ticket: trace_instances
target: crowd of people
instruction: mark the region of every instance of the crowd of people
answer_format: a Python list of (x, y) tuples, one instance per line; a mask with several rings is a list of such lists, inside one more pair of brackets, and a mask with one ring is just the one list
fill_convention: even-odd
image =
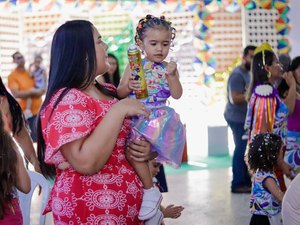
[[(164, 218), (179, 218), (184, 209), (182, 206), (162, 206), (162, 195), (156, 177), (162, 164), (168, 164), (176, 168), (180, 167), (185, 141), (185, 128), (176, 112), (166, 104), (169, 97), (179, 99), (183, 93), (176, 62), (165, 62), (174, 39), (176, 30), (166, 18), (147, 15), (137, 23), (135, 40), (144, 55), (142, 65), (147, 81), (148, 97), (136, 100), (135, 93), (141, 89), (141, 81), (134, 76), (129, 64), (121, 76), (116, 55), (107, 53), (108, 46), (102, 39), (101, 34), (90, 21), (82, 20), (67, 21), (58, 28), (53, 37), (50, 56), (49, 75), (42, 65), (42, 55), (35, 55), (33, 63), (26, 69), (24, 56), (18, 51), (11, 55), (16, 66), (8, 77), (7, 88), (0, 78), (0, 148), (1, 172), (0, 217), (1, 224), (22, 224), (22, 215), (18, 202), (17, 189), (25, 193), (30, 191), (30, 180), (18, 148), (22, 149), (23, 155), (33, 166), (36, 171), (42, 173), (45, 177), (54, 181), (44, 214), (52, 211), (54, 224), (86, 224), (91, 222), (119, 224), (138, 224), (159, 225), (164, 224)], [(241, 65), (234, 69), (228, 78), (227, 89), (227, 102), (224, 117), (232, 131), (235, 145), (232, 164), (232, 174), (231, 193), (250, 193), (250, 201), (251, 225), (278, 224), (291, 225), (298, 224), (300, 220), (299, 203), (294, 196), (299, 195), (300, 149), (299, 125), (300, 103), (300, 57), (296, 57), (283, 68), (279, 57), (267, 42), (259, 46), (247, 45), (243, 52)], [(151, 128), (152, 123), (160, 124), (159, 129)], [(285, 177), (292, 181), (287, 188), (285, 182)], [(33, 146), (37, 142), (37, 153)]]

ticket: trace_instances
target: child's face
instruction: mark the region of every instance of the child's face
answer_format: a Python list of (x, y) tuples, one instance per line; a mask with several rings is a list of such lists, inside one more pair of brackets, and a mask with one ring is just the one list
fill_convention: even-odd
[(170, 31), (165, 29), (166, 28), (149, 28), (145, 33), (143, 41), (139, 41), (138, 43), (140, 48), (144, 51), (146, 56), (150, 61), (158, 63), (163, 61), (167, 56), (169, 52), (171, 41), (171, 33)]
[(157, 162), (155, 161), (157, 160), (150, 160), (149, 163), (150, 173), (151, 171), (152, 177), (154, 177), (159, 173), (161, 164)]

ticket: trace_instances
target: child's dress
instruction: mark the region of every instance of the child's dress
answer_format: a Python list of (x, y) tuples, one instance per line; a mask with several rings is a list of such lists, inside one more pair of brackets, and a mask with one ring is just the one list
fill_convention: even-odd
[(45, 69), (41, 67), (38, 68), (34, 71), (32, 75), (34, 79), (35, 84), (35, 88), (42, 89), (42, 90), (46, 90), (46, 80), (44, 76), (44, 74), (43, 74)]
[[(251, 214), (259, 215), (268, 216), (271, 223), (272, 224), (279, 224), (280, 220), (281, 205), (264, 186), (264, 183), (267, 178), (272, 178), (275, 180), (278, 187), (279, 189), (279, 183), (277, 178), (273, 173), (269, 172), (257, 171), (254, 175), (253, 180), (252, 191), (250, 199), (250, 210)], [(277, 220), (276, 222), (274, 221)]]
[[(171, 95), (167, 80), (166, 67), (161, 63), (153, 63), (146, 59), (142, 61), (146, 79), (148, 92), (148, 97), (143, 99), (138, 99), (145, 104), (147, 110), (151, 111), (149, 118), (139, 117), (135, 117), (133, 120), (133, 125), (131, 139), (134, 139), (141, 136), (151, 143), (152, 147), (152, 150), (158, 153), (157, 161), (164, 164), (169, 164), (175, 168), (179, 167), (181, 163), (186, 137), (185, 127), (180, 120), (180, 116), (170, 107), (166, 106), (167, 100)], [(135, 98), (135, 96), (132, 91), (128, 97)]]

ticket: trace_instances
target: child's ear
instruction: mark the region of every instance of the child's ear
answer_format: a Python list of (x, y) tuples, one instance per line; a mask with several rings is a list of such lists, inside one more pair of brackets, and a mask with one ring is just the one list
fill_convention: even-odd
[(144, 50), (144, 46), (142, 41), (139, 39), (137, 40), (137, 44), (142, 51)]

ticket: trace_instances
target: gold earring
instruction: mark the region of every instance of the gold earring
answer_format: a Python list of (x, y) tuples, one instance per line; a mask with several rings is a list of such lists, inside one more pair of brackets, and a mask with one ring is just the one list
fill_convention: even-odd
[(270, 78), (271, 78), (271, 72), (268, 72), (267, 77)]

